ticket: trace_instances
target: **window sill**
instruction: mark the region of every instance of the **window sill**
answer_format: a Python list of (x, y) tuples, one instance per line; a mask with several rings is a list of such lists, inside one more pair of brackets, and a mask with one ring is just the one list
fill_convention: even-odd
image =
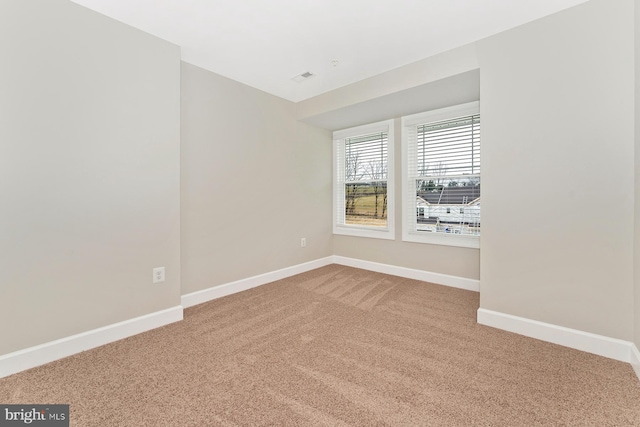
[(395, 235), (394, 231), (387, 228), (362, 227), (352, 226), (342, 226), (334, 225), (333, 234), (351, 236), (356, 237), (377, 238), (377, 239), (394, 240), (395, 239)]
[(464, 236), (452, 234), (432, 233), (403, 233), (403, 241), (418, 243), (431, 244), (447, 246), (470, 248), (480, 249), (480, 236)]

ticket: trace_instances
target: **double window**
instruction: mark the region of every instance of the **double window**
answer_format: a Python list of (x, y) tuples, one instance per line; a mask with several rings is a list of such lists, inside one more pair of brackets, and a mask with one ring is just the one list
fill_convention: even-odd
[[(480, 125), (479, 102), (466, 104), (408, 116), (402, 117), (402, 224), (404, 241), (478, 248), (480, 232)], [(394, 120), (381, 122), (334, 132), (334, 234), (394, 239), (393, 186)]]
[(340, 131), (334, 133), (334, 233), (366, 237), (375, 237), (389, 239), (394, 239), (393, 190), (393, 167), (394, 133), (393, 120), (381, 122)]

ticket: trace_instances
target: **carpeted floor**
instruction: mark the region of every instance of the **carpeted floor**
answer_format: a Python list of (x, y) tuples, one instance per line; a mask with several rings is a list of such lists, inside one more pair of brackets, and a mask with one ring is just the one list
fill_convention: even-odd
[(640, 426), (640, 384), (630, 365), (475, 324), (479, 295), (475, 293), (336, 265), (332, 265), (188, 309), (183, 321), (27, 371), (0, 380), (0, 403), (69, 403), (72, 426), (294, 426), (317, 425), (340, 426), (543, 426)]

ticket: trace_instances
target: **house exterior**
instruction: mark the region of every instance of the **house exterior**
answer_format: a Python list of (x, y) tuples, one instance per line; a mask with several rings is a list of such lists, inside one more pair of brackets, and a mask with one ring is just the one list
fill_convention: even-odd
[(436, 190), (417, 193), (416, 200), (417, 229), (421, 231), (441, 232), (459, 234), (480, 234), (480, 185), (476, 186), (444, 187), (440, 190)]

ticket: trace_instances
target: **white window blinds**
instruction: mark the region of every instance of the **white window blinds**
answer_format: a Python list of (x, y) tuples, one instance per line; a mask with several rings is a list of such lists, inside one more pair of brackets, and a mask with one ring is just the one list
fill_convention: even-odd
[(417, 176), (435, 179), (448, 185), (463, 185), (468, 184), (471, 178), (479, 178), (480, 170), (480, 115), (475, 115), (427, 124), (417, 126), (417, 157), (416, 161), (417, 169)]
[(387, 147), (388, 135), (386, 131), (373, 134), (349, 138), (345, 138), (345, 160), (346, 182), (373, 182), (377, 180), (386, 180), (387, 176)]

